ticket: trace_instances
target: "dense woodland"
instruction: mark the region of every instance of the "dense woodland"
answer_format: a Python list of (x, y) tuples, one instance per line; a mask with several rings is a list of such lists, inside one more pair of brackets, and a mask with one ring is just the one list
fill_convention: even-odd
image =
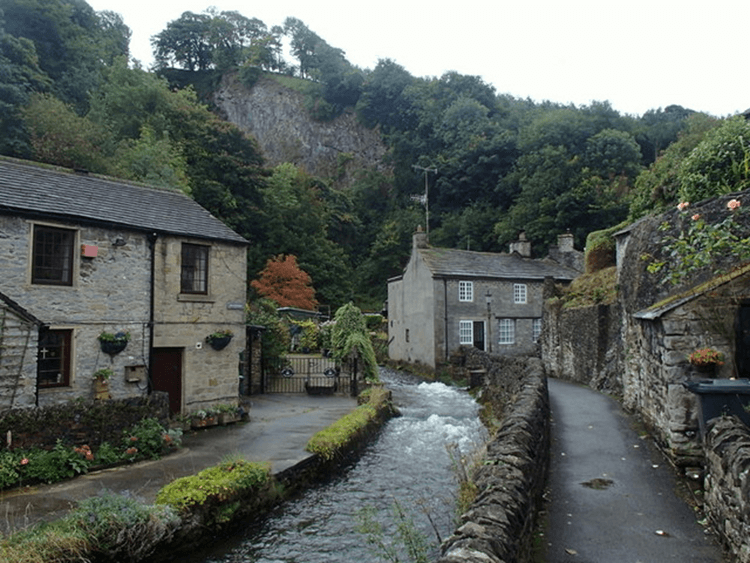
[[(408, 255), (413, 230), (426, 218), (418, 195), (424, 192), (424, 168), (438, 169), (429, 175), (430, 240), (434, 245), (498, 252), (524, 231), (540, 256), (561, 232), (571, 231), (582, 248), (588, 234), (678, 203), (750, 187), (750, 125), (741, 117), (719, 118), (678, 106), (652, 109), (641, 116), (621, 115), (605, 101), (581, 107), (520, 99), (498, 92), (479, 77), (450, 72), (440, 77), (414, 77), (394, 60), (381, 60), (373, 70), (351, 66), (342, 50), (332, 46), (295, 17), (271, 28), (260, 20), (234, 12), (185, 13), (152, 38), (156, 66), (148, 71), (129, 58), (130, 29), (116, 12), (96, 12), (83, 0), (4, 0), (0, 6), (0, 153), (183, 190), (250, 241), (249, 279), (257, 279), (269, 259), (291, 254), (312, 280), (318, 303), (335, 308), (351, 300), (366, 309), (379, 309), (385, 296), (387, 278), (400, 272)], [(253, 139), (212, 113), (206, 94), (225, 72), (235, 72), (249, 86), (263, 73), (296, 77), (303, 83), (311, 116), (326, 121), (351, 108), (366, 127), (378, 127), (388, 148), (388, 174), (364, 168), (353, 185), (341, 188), (334, 178), (313, 177), (289, 163), (268, 167)]]

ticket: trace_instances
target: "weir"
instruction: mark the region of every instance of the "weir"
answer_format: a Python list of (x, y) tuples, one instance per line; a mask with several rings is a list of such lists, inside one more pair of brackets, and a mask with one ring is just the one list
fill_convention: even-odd
[(383, 525), (385, 538), (395, 538), (397, 520), (393, 515), (394, 503), (398, 503), (414, 521), (415, 525), (434, 547), (430, 554), (433, 561), (438, 555), (438, 535), (445, 540), (454, 530), (458, 483), (455, 465), (461, 456), (469, 456), (486, 440), (486, 434), (478, 415), (478, 405), (467, 392), (438, 383), (426, 383), (401, 372), (381, 368), (381, 377), (393, 392), (393, 399), (402, 416), (390, 420), (373, 443), (368, 446), (356, 462), (344, 468), (327, 482), (308, 490), (300, 498), (290, 501), (259, 523), (249, 523), (237, 536), (224, 540), (207, 553), (196, 555), (189, 563), (268, 563), (281, 561), (291, 563), (378, 561), (362, 533), (357, 531), (363, 509), (374, 509), (377, 520)]

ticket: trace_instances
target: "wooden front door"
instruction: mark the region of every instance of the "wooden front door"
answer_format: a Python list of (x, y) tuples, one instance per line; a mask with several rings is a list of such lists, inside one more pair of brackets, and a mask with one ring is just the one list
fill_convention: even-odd
[(473, 326), (473, 333), (474, 347), (480, 350), (485, 351), (484, 321), (474, 321)]
[(736, 338), (736, 356), (737, 376), (741, 378), (746, 378), (750, 377), (750, 303), (742, 303), (738, 311)]
[(174, 414), (179, 414), (182, 409), (182, 368), (183, 348), (154, 348), (152, 351), (152, 391), (163, 391), (169, 394), (170, 413)]

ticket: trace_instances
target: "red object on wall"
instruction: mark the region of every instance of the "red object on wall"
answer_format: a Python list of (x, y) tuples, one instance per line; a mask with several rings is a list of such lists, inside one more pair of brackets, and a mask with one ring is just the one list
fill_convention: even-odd
[(93, 245), (85, 245), (85, 244), (81, 246), (81, 256), (89, 258), (93, 258), (97, 257), (98, 253), (98, 247)]

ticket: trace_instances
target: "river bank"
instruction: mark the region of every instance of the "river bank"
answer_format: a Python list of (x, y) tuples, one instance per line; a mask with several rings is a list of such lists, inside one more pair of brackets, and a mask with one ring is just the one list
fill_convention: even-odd
[[(272, 451), (273, 486), (268, 488), (269, 507), (292, 493), (307, 480), (313, 480), (326, 470), (327, 464), (342, 462), (352, 447), (352, 443), (343, 447), (340, 454), (329, 460), (324, 460), (303, 450), (311, 436), (355, 409), (354, 399), (310, 397), (294, 397), (279, 397), (277, 401), (290, 401), (292, 407), (275, 405), (276, 410), (287, 408), (284, 412), (272, 419), (259, 413), (263, 409), (251, 410), (252, 422), (244, 427), (208, 430), (200, 433), (201, 447), (157, 462), (150, 462), (138, 468), (148, 474), (141, 483), (126, 482), (125, 487), (116, 484), (109, 487), (99, 478), (124, 478), (128, 472), (133, 473), (136, 467), (121, 469), (98, 477), (91, 475), (75, 480), (81, 487), (74, 486), (72, 482), (49, 488), (49, 496), (42, 488), (2, 500), (6, 508), (13, 503), (22, 510), (24, 503), (42, 509), (51, 496), (57, 496), (60, 503), (70, 505), (83, 498), (95, 497), (104, 490), (114, 491), (133, 498), (155, 498), (159, 488), (154, 489), (153, 482), (172, 482), (175, 477), (171, 471), (192, 474), (196, 473), (198, 450), (205, 449), (203, 463), (210, 458), (215, 465), (228, 455), (239, 454), (252, 459), (269, 460), (263, 453)], [(43, 555), (37, 561), (79, 561), (89, 559), (103, 560), (94, 538), (88, 538), (75, 534), (71, 537), (60, 531), (64, 518), (38, 528), (36, 533), (43, 538), (39, 543), (48, 550), (58, 546), (61, 552), (54, 557)], [(180, 510), (176, 515), (165, 515), (164, 530), (149, 557), (164, 560), (175, 556), (172, 538), (183, 528), (181, 521), (200, 522), (200, 518)], [(23, 559), (14, 558), (20, 546), (29, 540), (30, 532), (21, 532), (0, 543), (0, 553), (5, 561), (34, 561), (26, 550)], [(388, 400), (382, 400), (378, 407), (377, 424), (381, 424), (392, 413)], [(357, 435), (363, 440), (375, 429), (370, 428)], [(216, 522), (216, 526), (230, 526), (233, 519)], [(207, 535), (215, 533), (216, 528), (209, 527), (204, 530)], [(115, 558), (110, 560), (124, 561), (136, 559)], [(176, 466), (167, 468), (172, 461)], [(62, 512), (59, 506), (55, 514)], [(219, 452), (219, 441), (223, 447)]]

